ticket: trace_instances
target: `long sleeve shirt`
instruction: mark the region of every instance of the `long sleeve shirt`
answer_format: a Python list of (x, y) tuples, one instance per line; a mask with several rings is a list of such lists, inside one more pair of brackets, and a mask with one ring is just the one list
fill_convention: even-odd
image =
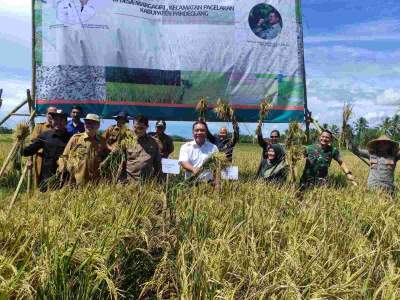
[(368, 187), (372, 189), (376, 188), (380, 188), (388, 190), (389, 192), (393, 192), (395, 188), (394, 183), (394, 173), (396, 166), (398, 160), (400, 160), (400, 153), (390, 155), (380, 156), (379, 155), (370, 153), (366, 150), (360, 149), (359, 147), (353, 146), (352, 148), (352, 152), (362, 157), (369, 159), (370, 163), (370, 167), (368, 177)]
[(240, 135), (239, 132), (239, 127), (237, 123), (233, 123), (233, 133), (231, 137), (228, 137), (224, 139), (222, 139), (217, 135), (210, 137), (209, 135), (208, 140), (209, 138), (210, 142), (217, 146), (218, 150), (221, 152), (225, 153), (226, 156), (229, 161), (232, 162), (233, 154), (233, 150), (236, 144), (239, 140)]
[(69, 141), (59, 161), (59, 167), (62, 169), (67, 169), (70, 174), (72, 183), (75, 183), (79, 185), (98, 180), (100, 175), (99, 166), (108, 153), (104, 137), (96, 136), (94, 138), (90, 138), (86, 133), (77, 133)]
[(28, 146), (23, 149), (23, 156), (30, 156), (34, 155), (40, 151), (42, 151), (42, 160), (38, 185), (41, 185), (44, 181), (52, 176), (56, 173), (57, 167), (57, 161), (62, 154), (70, 138), (69, 134), (65, 131), (62, 132), (58, 131), (51, 130), (45, 132), (41, 134), (31, 142)]
[(129, 181), (136, 181), (142, 179), (156, 178), (161, 172), (161, 158), (158, 143), (153, 138), (148, 135), (143, 136), (138, 138), (136, 145), (132, 147), (128, 147), (126, 151), (126, 173), (124, 177)]

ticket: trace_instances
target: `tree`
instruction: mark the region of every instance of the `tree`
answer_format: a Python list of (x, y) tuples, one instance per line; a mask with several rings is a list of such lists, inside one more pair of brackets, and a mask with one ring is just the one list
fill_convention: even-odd
[(366, 132), (369, 127), (368, 121), (363, 117), (358, 118), (354, 124), (356, 135), (356, 143), (358, 144), (362, 144), (362, 139)]

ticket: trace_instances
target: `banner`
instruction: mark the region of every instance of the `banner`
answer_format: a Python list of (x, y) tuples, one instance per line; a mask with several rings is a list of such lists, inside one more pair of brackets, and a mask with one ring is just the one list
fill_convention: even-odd
[[(227, 100), (235, 108), (238, 119), (243, 122), (254, 122), (258, 120), (259, 103), (268, 97), (272, 99), (273, 109), (268, 116), (268, 122), (304, 121), (304, 95), (302, 31), (299, 0), (82, 0), (35, 0), (35, 11), (36, 45), (35, 52), (36, 74), (36, 102), (40, 113), (44, 113), (49, 104), (68, 110), (74, 105), (81, 105), (85, 112), (96, 113), (104, 117), (111, 117), (123, 109), (131, 115), (144, 114), (151, 119), (180, 120), (197, 120), (195, 107), (200, 98), (206, 97), (211, 105), (219, 99)], [(215, 120), (215, 116), (210, 109), (207, 120)]]

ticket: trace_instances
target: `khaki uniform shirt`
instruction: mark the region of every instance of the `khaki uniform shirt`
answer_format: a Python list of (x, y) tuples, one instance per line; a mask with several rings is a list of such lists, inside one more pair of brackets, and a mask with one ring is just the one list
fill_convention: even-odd
[(148, 135), (145, 135), (137, 139), (137, 143), (134, 147), (126, 149), (126, 179), (129, 181), (136, 181), (140, 179), (146, 179), (160, 175), (161, 169), (161, 159), (159, 151), (159, 147), (157, 143), (153, 138)]
[[(34, 180), (36, 187), (39, 187), (41, 171), (42, 167), (43, 157), (43, 149), (40, 149), (36, 154), (34, 157), (34, 163), (33, 161), (34, 169)], [(52, 128), (51, 124), (47, 122), (43, 123), (40, 123), (36, 124), (33, 130), (30, 138), (32, 142), (38, 138), (41, 135), (46, 132), (50, 131)]]
[(91, 181), (98, 181), (100, 174), (99, 170), (100, 164), (106, 156), (108, 152), (104, 138), (99, 136), (92, 139), (85, 133), (79, 133), (72, 136), (66, 147), (62, 156), (59, 161), (60, 171), (67, 169), (71, 177), (71, 182), (79, 185), (87, 183)]
[(106, 129), (102, 135), (106, 142), (107, 146), (110, 151), (115, 147), (117, 142), (121, 139), (122, 139), (125, 131), (130, 130), (126, 127), (122, 128), (123, 129), (120, 128), (116, 125), (112, 125)]
[(172, 138), (166, 134), (165, 133), (161, 134), (157, 134), (156, 132), (152, 132), (148, 134), (154, 138), (157, 142), (159, 146), (160, 150), (160, 154), (162, 158), (168, 158), (170, 154), (174, 151), (174, 147)]

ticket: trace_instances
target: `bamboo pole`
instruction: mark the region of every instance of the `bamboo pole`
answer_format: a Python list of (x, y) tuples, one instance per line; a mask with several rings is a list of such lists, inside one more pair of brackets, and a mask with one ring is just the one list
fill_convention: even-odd
[[(3, 165), (0, 171), (0, 177), (3, 175), (8, 165), (11, 160), (11, 159), (15, 154), (15, 153), (19, 146), (21, 142), (20, 140), (17, 140), (13, 145), (11, 150), (10, 151), (6, 159), (3, 163)], [(30, 116), (30, 120), (29, 118), (28, 122), (29, 123), (31, 119), (32, 119), (35, 114), (35, 111), (33, 111)]]
[(6, 121), (16, 112), (22, 107), (26, 104), (28, 103), (28, 99), (27, 99), (22, 102), (8, 114), (0, 121), (0, 126)]
[[(32, 134), (35, 124), (34, 118), (34, 114), (32, 114), (32, 113), (34, 109), (34, 104), (32, 99), (31, 94), (29, 89), (27, 89), (27, 95), (29, 110), (30, 116), (31, 116), (29, 121), (30, 125), (30, 133)], [(32, 168), (30, 168), (28, 169), (27, 180), (27, 192), (29, 195), (31, 191), (32, 179)], [(29, 156), (31, 157), (28, 157), (28, 162), (31, 166), (33, 161), (33, 156)]]
[(16, 141), (13, 145), (11, 150), (8, 155), (6, 159), (3, 163), (3, 165), (0, 171), (0, 178), (3, 175), (8, 165), (11, 160), (11, 159), (15, 153), (20, 143), (19, 141)]
[(21, 189), (24, 178), (26, 176), (28, 169), (29, 165), (30, 164), (26, 163), (25, 167), (22, 173), (17, 187), (15, 191), (9, 207), (8, 209), (8, 213), (10, 213), (11, 209), (12, 209), (15, 202), (18, 196), (20, 189)]

